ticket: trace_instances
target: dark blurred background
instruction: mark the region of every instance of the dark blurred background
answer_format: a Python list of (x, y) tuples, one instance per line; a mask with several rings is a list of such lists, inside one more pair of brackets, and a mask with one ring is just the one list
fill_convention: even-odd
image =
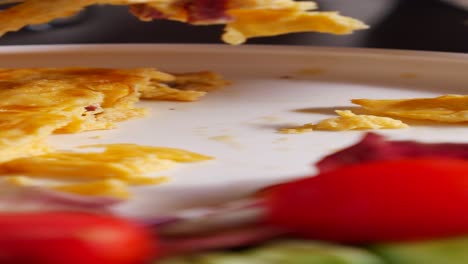
[[(338, 10), (343, 14), (358, 18), (371, 25), (371, 29), (346, 36), (336, 36), (312, 33), (291, 34), (283, 36), (250, 40), (249, 44), (311, 45), (318, 46), (337, 46), (383, 48), (456, 52), (468, 52), (468, 3), (466, 9), (461, 5), (454, 5), (442, 0), (323, 0), (317, 1), (320, 5), (322, 10)], [(129, 14), (126, 7), (97, 6), (89, 8), (77, 17), (68, 21), (59, 21), (51, 26), (39, 26), (27, 28), (19, 32), (9, 33), (0, 39), (0, 45), (46, 44), (89, 43), (220, 43), (220, 35), (223, 27), (215, 26), (194, 27), (180, 23), (167, 21), (141, 22)], [(457, 0), (462, 2), (467, 0)]]

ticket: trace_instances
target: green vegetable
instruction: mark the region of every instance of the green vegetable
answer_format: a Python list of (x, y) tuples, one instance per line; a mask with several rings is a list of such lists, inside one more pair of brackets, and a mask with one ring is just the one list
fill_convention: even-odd
[(385, 259), (388, 264), (463, 264), (468, 263), (468, 237), (462, 237), (458, 238), (415, 242), (396, 243), (373, 246), (371, 249)]
[(238, 252), (228, 251), (212, 253), (208, 253), (169, 259), (157, 263), (159, 264), (384, 264), (384, 262), (376, 256), (369, 252), (363, 249), (322, 243), (309, 241), (284, 241), (270, 243), (260, 247)]

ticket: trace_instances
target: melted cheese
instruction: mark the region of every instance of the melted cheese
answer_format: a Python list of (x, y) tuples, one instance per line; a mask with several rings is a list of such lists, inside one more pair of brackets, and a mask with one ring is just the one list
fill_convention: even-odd
[(453, 123), (468, 122), (468, 95), (445, 95), (440, 97), (430, 98), (400, 99), (401, 100), (382, 100), (354, 99), (352, 102), (363, 107), (365, 109), (374, 113), (396, 117), (421, 120), (428, 120), (442, 122)]
[(321, 121), (317, 124), (306, 124), (302, 126), (284, 129), (280, 130), (281, 133), (292, 134), (303, 133), (310, 132), (316, 130), (341, 131), (350, 130), (375, 129), (397, 129), (409, 127), (401, 121), (386, 117), (375, 116), (369, 115), (357, 115), (348, 110), (343, 111), (337, 110), (336, 112), (339, 116), (339, 117), (327, 119)]

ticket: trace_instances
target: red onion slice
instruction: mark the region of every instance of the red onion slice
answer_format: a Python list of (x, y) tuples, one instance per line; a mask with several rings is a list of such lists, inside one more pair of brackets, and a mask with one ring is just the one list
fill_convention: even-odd
[(388, 140), (383, 136), (373, 133), (367, 133), (360, 142), (345, 149), (325, 157), (316, 164), (320, 172), (327, 172), (341, 167), (365, 162), (389, 160), (394, 160), (404, 158), (433, 157), (452, 158), (468, 160), (468, 143), (425, 143), (413, 141), (396, 141)]

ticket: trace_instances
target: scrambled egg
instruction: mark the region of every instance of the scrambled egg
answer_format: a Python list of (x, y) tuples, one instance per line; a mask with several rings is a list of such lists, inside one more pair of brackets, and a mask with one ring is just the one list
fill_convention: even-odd
[(348, 110), (342, 111), (337, 109), (336, 113), (340, 116), (339, 117), (327, 119), (321, 121), (317, 124), (307, 124), (302, 126), (291, 128), (281, 129), (279, 133), (292, 134), (310, 132), (316, 130), (340, 131), (349, 130), (374, 129), (397, 129), (409, 127), (401, 121), (386, 117), (375, 116), (369, 115), (357, 115), (352, 112)]
[(125, 196), (125, 191), (121, 184), (130, 185), (155, 184), (163, 182), (166, 178), (154, 178), (144, 177), (146, 173), (168, 169), (181, 162), (192, 162), (212, 159), (206, 156), (178, 149), (121, 144), (101, 146), (97, 145), (92, 147), (104, 148), (104, 152), (68, 152), (56, 151), (46, 144), (47, 137), (54, 133), (77, 133), (90, 130), (115, 128), (117, 122), (145, 116), (147, 110), (134, 106), (139, 99), (193, 101), (206, 94), (206, 92), (220, 87), (228, 83), (216, 74), (207, 72), (172, 75), (148, 68), (122, 70), (86, 68), (44, 68), (40, 69), (0, 69), (0, 165), (0, 175), (15, 177), (7, 179), (12, 183), (20, 185), (35, 184), (35, 179), (54, 179), (64, 181), (73, 180), (73, 184), (52, 187), (59, 190), (77, 193)]
[(359, 105), (368, 111), (382, 115), (386, 115), (396, 117), (412, 119), (427, 120), (442, 122), (453, 123), (468, 122), (468, 95), (445, 95), (440, 97), (430, 98), (402, 99), (398, 100), (380, 100), (358, 99), (351, 100), (353, 103)]
[(98, 4), (121, 5), (128, 5), (136, 7), (132, 10), (141, 10), (133, 13), (143, 21), (153, 20), (152, 14), (160, 14), (155, 18), (161, 18), (196, 24), (226, 24), (225, 33), (222, 37), (224, 41), (231, 44), (241, 44), (251, 37), (270, 36), (288, 33), (313, 31), (317, 32), (337, 34), (349, 34), (356, 30), (368, 28), (365, 24), (357, 20), (340, 15), (334, 12), (316, 12), (310, 11), (318, 8), (314, 2), (299, 2), (291, 0), (235, 0), (227, 1), (225, 9), (217, 12), (226, 13), (227, 19), (192, 21), (190, 11), (186, 0), (82, 0), (78, 1), (62, 0), (26, 0), (25, 2), (7, 9), (0, 12), (0, 36), (11, 31), (16, 31), (27, 25), (46, 23), (54, 19), (68, 17), (91, 5)]

